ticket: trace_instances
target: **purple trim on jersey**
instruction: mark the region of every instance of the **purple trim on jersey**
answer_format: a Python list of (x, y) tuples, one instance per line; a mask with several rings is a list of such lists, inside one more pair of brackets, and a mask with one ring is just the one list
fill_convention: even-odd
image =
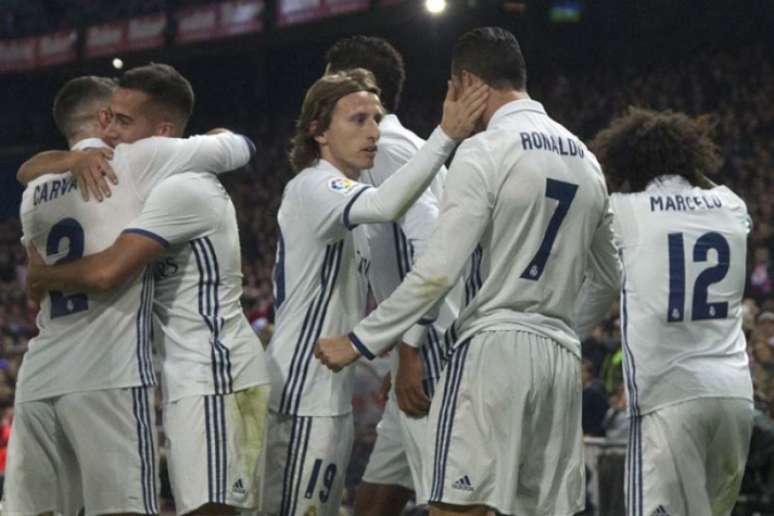
[(122, 231), (122, 234), (137, 234), (142, 236), (147, 237), (160, 243), (163, 247), (167, 248), (171, 245), (167, 240), (157, 234), (150, 231), (138, 228), (129, 228)]
[(430, 325), (434, 323), (436, 319), (432, 318), (424, 317), (420, 319), (419, 318), (418, 324), (423, 325), (421, 326), (426, 326)]
[(132, 387), (133, 414), (135, 418), (138, 443), (138, 452), (140, 456), (141, 468), (141, 486), (145, 511), (149, 514), (155, 514), (159, 512), (157, 504), (158, 494), (156, 490), (156, 462), (153, 436), (155, 429), (151, 423), (147, 387)]
[(251, 163), (254, 159), (256, 155), (256, 147), (253, 141), (248, 137), (245, 135), (241, 134), (238, 136), (240, 136), (244, 139), (248, 146), (250, 156), (249, 160)]
[(356, 193), (354, 195), (345, 207), (342, 218), (342, 221), (345, 227), (349, 230), (354, 229), (358, 225), (351, 225), (349, 219), (349, 214), (352, 206), (359, 196), (368, 189), (371, 188), (370, 185), (366, 185)]
[(369, 360), (374, 360), (375, 356), (363, 343), (357, 336), (354, 332), (350, 332), (347, 336), (350, 341), (361, 354)]

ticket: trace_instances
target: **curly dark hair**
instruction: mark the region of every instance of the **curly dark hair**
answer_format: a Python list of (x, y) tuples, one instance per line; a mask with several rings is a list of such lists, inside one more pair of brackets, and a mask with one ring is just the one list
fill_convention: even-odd
[(361, 91), (369, 92), (378, 96), (380, 92), (373, 75), (370, 71), (360, 68), (356, 68), (337, 73), (325, 75), (319, 79), (307, 90), (291, 144), (289, 159), (291, 166), (297, 173), (314, 164), (320, 157), (320, 150), (315, 138), (325, 132), (330, 125), (333, 113), (339, 99), (349, 94)]
[(694, 186), (705, 188), (713, 185), (704, 175), (718, 171), (722, 163), (717, 147), (710, 137), (714, 125), (711, 118), (706, 116), (692, 118), (683, 113), (668, 111), (657, 111), (631, 106), (625, 114), (614, 119), (609, 127), (600, 131), (590, 145), (600, 162), (612, 185), (621, 186), (628, 182), (630, 192), (642, 191), (654, 178), (664, 175), (679, 175), (684, 177)]
[(404, 61), (401, 55), (392, 44), (380, 37), (357, 35), (337, 41), (326, 53), (325, 57), (329, 72), (336, 72), (356, 68), (365, 68), (374, 74), (377, 84), (382, 91), (381, 98), (383, 104), (388, 111), (393, 112), (397, 111), (405, 77)]

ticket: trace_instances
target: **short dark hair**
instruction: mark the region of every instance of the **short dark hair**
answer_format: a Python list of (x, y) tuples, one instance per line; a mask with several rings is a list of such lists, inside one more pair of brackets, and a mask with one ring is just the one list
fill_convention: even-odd
[(496, 89), (507, 89), (524, 90), (526, 86), (526, 64), (519, 43), (513, 34), (506, 30), (498, 27), (480, 27), (463, 34), (457, 41), (452, 51), (452, 72), (455, 76), (459, 76), (463, 70), (470, 72), (481, 78), (489, 86)]
[(151, 103), (164, 114), (180, 125), (179, 130), (183, 131), (192, 113), (194, 105), (194, 93), (189, 81), (170, 65), (159, 63), (151, 63), (151, 64), (131, 69), (126, 72), (120, 77), (118, 84), (120, 88), (136, 90), (147, 94), (151, 99)]
[(314, 138), (322, 134), (329, 128), (334, 110), (339, 99), (349, 94), (361, 91), (373, 93), (378, 96), (380, 92), (373, 75), (370, 71), (360, 68), (356, 68), (337, 73), (325, 75), (319, 79), (308, 89), (304, 99), (300, 116), (296, 123), (296, 130), (291, 142), (289, 160), (295, 172), (299, 172), (312, 165), (320, 158), (320, 148)]
[(73, 139), (84, 124), (93, 119), (96, 120), (96, 115), (100, 108), (108, 106), (112, 95), (116, 87), (116, 83), (113, 79), (95, 76), (83, 76), (71, 80), (65, 83), (55, 96), (53, 107), (53, 118), (58, 129), (65, 137), (69, 141)]
[(631, 191), (642, 191), (654, 178), (664, 175), (679, 175), (685, 177), (693, 186), (706, 187), (711, 186), (705, 176), (718, 170), (722, 163), (717, 147), (710, 137), (714, 125), (709, 117), (692, 118), (683, 113), (668, 111), (656, 111), (642, 108), (630, 107), (626, 113), (613, 120), (609, 127), (599, 132), (590, 145), (600, 162), (606, 174), (616, 183), (628, 182)]
[(340, 40), (327, 51), (325, 57), (331, 73), (356, 68), (363, 68), (372, 72), (381, 91), (381, 100), (386, 109), (394, 113), (398, 107), (405, 77), (405, 70), (403, 58), (393, 45), (384, 39), (372, 36), (357, 35)]

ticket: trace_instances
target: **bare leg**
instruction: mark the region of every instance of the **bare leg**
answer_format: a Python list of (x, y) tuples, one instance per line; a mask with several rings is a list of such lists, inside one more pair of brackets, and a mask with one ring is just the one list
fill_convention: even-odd
[(395, 485), (375, 484), (366, 482), (362, 482), (358, 487), (356, 495), (354, 511), (354, 516), (394, 516), (400, 514), (408, 501), (412, 495), (412, 491), (402, 486)]
[(232, 506), (214, 503), (208, 503), (189, 513), (185, 516), (225, 516), (238, 514), (240, 510)]
[(455, 505), (439, 503), (432, 503), (430, 510), (430, 516), (488, 516), (494, 512), (484, 506), (479, 505), (467, 506)]

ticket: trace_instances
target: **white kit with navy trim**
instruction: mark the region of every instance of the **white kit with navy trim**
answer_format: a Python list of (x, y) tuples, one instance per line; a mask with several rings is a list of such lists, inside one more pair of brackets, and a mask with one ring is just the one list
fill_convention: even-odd
[(614, 228), (624, 270), (624, 278), (621, 293), (622, 335), (625, 354), (625, 370), (630, 403), (638, 416), (664, 406), (686, 400), (707, 397), (741, 398), (752, 401), (752, 387), (741, 314), (746, 270), (746, 241), (750, 226), (746, 204), (725, 186), (708, 189), (693, 187), (680, 176), (666, 176), (653, 181), (644, 192), (611, 195), (611, 206), (615, 215)]
[(191, 172), (172, 177), (159, 184), (149, 197), (141, 214), (124, 232), (142, 234), (156, 240), (167, 248), (155, 264), (156, 292), (154, 306), (154, 316), (160, 330), (157, 338), (164, 355), (162, 385), (165, 402), (170, 402), (189, 396), (229, 394), (252, 386), (270, 383), (263, 348), (245, 316), (240, 303), (242, 290), (241, 254), (235, 208), (229, 196), (217, 178), (210, 174)]
[[(34, 244), (48, 264), (60, 263), (101, 251), (111, 245), (121, 232), (140, 212), (149, 193), (161, 180), (186, 170), (209, 172), (225, 172), (245, 165), (250, 157), (252, 144), (240, 135), (227, 133), (213, 136), (197, 136), (186, 139), (150, 138), (128, 145), (117, 145), (111, 164), (120, 182), (112, 188), (112, 196), (100, 203), (94, 201), (84, 202), (71, 174), (45, 175), (30, 183), (23, 195), (20, 215), (25, 241)], [(147, 386), (155, 383), (151, 355), (151, 322), (150, 315), (153, 286), (152, 278), (146, 272), (136, 280), (111, 292), (94, 294), (52, 292), (44, 298), (37, 321), (40, 334), (31, 340), (17, 382), (16, 401), (26, 401), (46, 398), (72, 392), (135, 386)], [(73, 149), (106, 146), (99, 139), (87, 139), (78, 143)]]

